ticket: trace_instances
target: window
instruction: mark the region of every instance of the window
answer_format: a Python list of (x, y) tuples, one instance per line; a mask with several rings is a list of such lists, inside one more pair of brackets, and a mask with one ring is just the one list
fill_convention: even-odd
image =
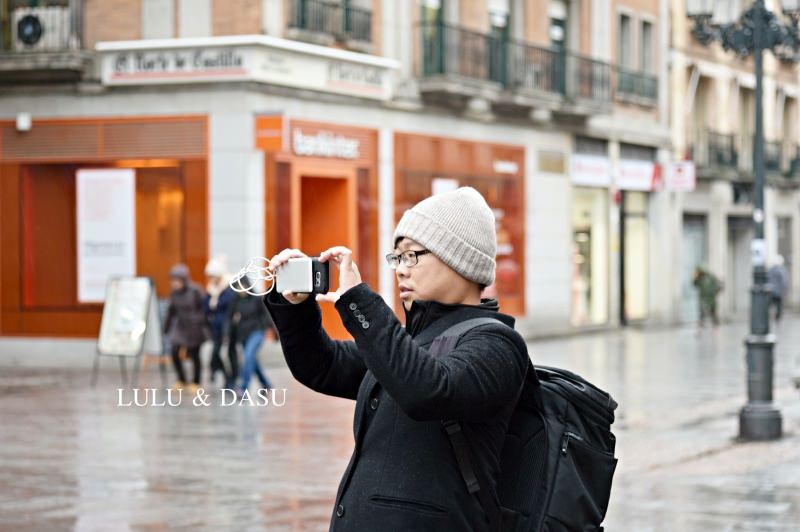
[(618, 51), (618, 61), (619, 65), (628, 68), (633, 68), (633, 41), (631, 17), (622, 13), (619, 18)]
[(548, 10), (549, 22), (549, 36), (551, 45), (557, 48), (565, 49), (567, 42), (567, 9), (565, 3), (561, 0), (551, 0)]
[(655, 70), (654, 49), (654, 37), (653, 24), (647, 21), (643, 21), (641, 27), (641, 46), (640, 69), (643, 72), (653, 74)]
[(170, 38), (174, 37), (174, 16), (175, 16), (173, 0), (143, 0), (142, 5), (142, 39), (149, 39)]
[(576, 326), (599, 324), (607, 323), (609, 298), (608, 265), (609, 254), (608, 237), (608, 191), (603, 188), (574, 187), (572, 203), (572, 260), (571, 283), (571, 323)]

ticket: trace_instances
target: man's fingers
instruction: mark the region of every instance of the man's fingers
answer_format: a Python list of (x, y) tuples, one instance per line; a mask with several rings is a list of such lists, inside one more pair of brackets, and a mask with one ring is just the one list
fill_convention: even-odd
[(320, 254), (320, 262), (325, 262), (332, 258), (337, 264), (341, 264), (345, 256), (352, 255), (352, 251), (344, 246), (335, 246), (326, 250)]
[(316, 301), (321, 302), (326, 302), (337, 303), (339, 296), (336, 292), (329, 292), (326, 294), (316, 294)]

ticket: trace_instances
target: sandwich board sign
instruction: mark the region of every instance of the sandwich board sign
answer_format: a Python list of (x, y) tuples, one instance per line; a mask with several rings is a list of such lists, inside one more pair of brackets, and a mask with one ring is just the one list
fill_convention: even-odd
[(92, 385), (96, 382), (100, 356), (119, 356), (123, 383), (125, 379), (125, 359), (133, 357), (137, 363), (134, 372), (134, 382), (140, 365), (143, 352), (159, 355), (163, 352), (163, 345), (159, 312), (154, 283), (149, 277), (113, 277), (108, 280), (92, 377)]

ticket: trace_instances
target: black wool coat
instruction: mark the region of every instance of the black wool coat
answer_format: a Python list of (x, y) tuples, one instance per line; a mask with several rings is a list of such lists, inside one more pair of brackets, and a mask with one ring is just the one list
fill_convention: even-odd
[(474, 464), (493, 478), (492, 493), (499, 468), (499, 456), (511, 413), (521, 390), (528, 362), (524, 341), (514, 330), (495, 324), (484, 325), (466, 333), (453, 351), (435, 358), (426, 349), (434, 337), (448, 326), (439, 318), (457, 311), (464, 318), (493, 317), (513, 327), (514, 319), (499, 313), (496, 301), (486, 301), (478, 306), (415, 302), (407, 315), (407, 328), (403, 327), (384, 300), (363, 283), (343, 293), (335, 305), (347, 329), (356, 341), (332, 341), (322, 329), (320, 307), (312, 298), (293, 306), (278, 294), (270, 294), (265, 300), (280, 334), (283, 351), (292, 374), (299, 382), (321, 393), (356, 400), (354, 423), (355, 449), (337, 491), (330, 531), (424, 531), (447, 532), (488, 530), (488, 521), (477, 497), (467, 492), (451, 444), (440, 421), (453, 418), (461, 422), (473, 455)]

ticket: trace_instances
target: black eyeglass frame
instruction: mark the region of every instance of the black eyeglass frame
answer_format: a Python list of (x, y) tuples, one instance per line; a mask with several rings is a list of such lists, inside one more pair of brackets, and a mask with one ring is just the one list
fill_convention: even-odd
[(409, 268), (418, 265), (418, 257), (432, 252), (429, 250), (408, 250), (399, 254), (388, 253), (385, 257), (386, 261), (391, 269), (397, 269), (401, 263)]

